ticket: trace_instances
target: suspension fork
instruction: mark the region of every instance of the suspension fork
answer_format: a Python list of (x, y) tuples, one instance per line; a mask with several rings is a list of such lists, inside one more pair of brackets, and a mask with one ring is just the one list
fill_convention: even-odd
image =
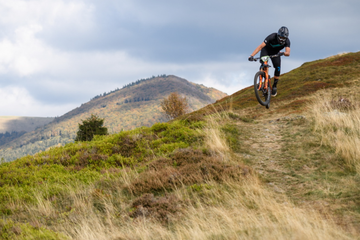
[[(262, 70), (265, 74), (265, 80), (264, 85), (265, 83), (264, 89), (266, 90), (268, 87), (268, 82), (270, 81), (269, 77), (268, 72), (267, 62), (264, 62), (264, 65), (266, 65), (261, 67), (261, 72)], [(263, 78), (260, 74), (260, 81), (261, 79), (258, 89), (259, 91), (262, 87), (263, 83), (262, 78)], [(271, 83), (270, 85), (270, 90), (271, 88)]]

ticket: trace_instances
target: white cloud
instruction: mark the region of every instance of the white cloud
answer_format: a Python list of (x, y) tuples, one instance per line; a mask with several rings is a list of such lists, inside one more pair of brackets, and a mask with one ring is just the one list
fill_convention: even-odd
[(73, 0), (74, 1), (58, 0), (54, 0), (50, 1), (46, 0), (13, 0), (9, 1), (5, 0), (0, 0), (0, 24), (12, 28), (26, 25), (39, 24), (52, 27), (62, 25), (72, 25), (81, 30), (85, 28), (91, 27), (93, 19), (92, 19), (95, 8), (93, 4), (87, 4), (83, 1)]
[(13, 42), (9, 39), (3, 39), (0, 43), (0, 52), (3, 54), (0, 54), (0, 69), (1, 73), (5, 73), (12, 72), (17, 75), (21, 76), (25, 76), (34, 73), (39, 70), (41, 65), (39, 61), (36, 56), (41, 55), (43, 48), (40, 42), (34, 36), (35, 33), (41, 31), (41, 26), (37, 25), (31, 25), (27, 27), (21, 27), (15, 30), (15, 36)]
[(76, 104), (72, 104), (52, 105), (41, 102), (36, 101), (29, 93), (25, 88), (14, 87), (0, 88), (0, 107), (2, 116), (37, 116), (50, 117), (59, 116), (59, 113), (65, 113), (77, 107)]
[(86, 31), (92, 28), (92, 14), (95, 8), (80, 1), (71, 1), (71, 2), (56, 0), (49, 1), (45, 0), (24, 1), (18, 0), (6, 1), (2, 0), (0, 3), (0, 26), (2, 26), (4, 34), (0, 40), (0, 73), (11, 73), (22, 77), (41, 72), (47, 67), (47, 63), (59, 57), (58, 52), (38, 37), (38, 34), (44, 31), (53, 31), (58, 28), (65, 28), (69, 31)]

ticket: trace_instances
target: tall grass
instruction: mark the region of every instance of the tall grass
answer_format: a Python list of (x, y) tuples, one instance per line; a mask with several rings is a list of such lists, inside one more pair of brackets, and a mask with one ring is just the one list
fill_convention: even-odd
[(356, 99), (336, 96), (329, 92), (322, 91), (315, 95), (314, 102), (312, 109), (312, 113), (315, 121), (315, 130), (321, 133), (322, 142), (334, 148), (339, 155), (344, 159), (348, 167), (352, 168), (358, 173), (360, 173), (360, 115), (359, 106)]
[[(229, 181), (224, 184), (210, 182), (203, 188), (191, 192), (185, 187), (178, 190), (174, 193), (181, 199), (190, 199), (191, 203), (181, 212), (181, 217), (165, 225), (145, 217), (134, 220), (129, 218), (126, 211), (128, 208), (125, 196), (115, 194), (110, 198), (99, 199), (103, 206), (102, 212), (94, 207), (93, 187), (81, 190), (77, 188), (77, 193), (70, 189), (69, 200), (76, 202), (74, 209), (53, 229), (64, 233), (71, 239), (101, 240), (106, 239), (252, 239), (328, 239), (352, 239), (345, 232), (340, 229), (330, 220), (326, 219), (315, 211), (296, 208), (285, 196), (279, 196), (268, 190), (254, 177), (242, 182)], [(43, 200), (39, 200), (38, 210), (29, 207), (29, 214), (36, 216), (43, 211)], [(110, 199), (115, 197), (125, 200), (120, 206), (114, 204)], [(48, 212), (51, 208), (46, 210), (46, 214), (53, 214)], [(56, 209), (51, 210), (56, 214)]]
[(175, 227), (175, 233), (179, 239), (337, 239), (347, 239), (349, 238), (330, 221), (325, 219), (316, 212), (309, 210), (304, 210), (297, 208), (288, 201), (285, 196), (277, 196), (272, 192), (267, 190), (258, 182), (256, 177), (242, 183), (234, 182), (229, 182), (208, 191), (208, 196), (211, 200), (211, 204), (205, 203), (201, 203), (190, 207), (187, 211), (186, 217), (183, 222)]
[(216, 113), (207, 116), (207, 124), (205, 128), (204, 127), (205, 139), (205, 146), (210, 149), (214, 152), (219, 155), (225, 160), (229, 160), (229, 155), (230, 149), (225, 139), (225, 135), (224, 134), (220, 129), (220, 125), (223, 120), (224, 122), (224, 118), (228, 120), (228, 116), (226, 112), (221, 113), (217, 112), (214, 112)]

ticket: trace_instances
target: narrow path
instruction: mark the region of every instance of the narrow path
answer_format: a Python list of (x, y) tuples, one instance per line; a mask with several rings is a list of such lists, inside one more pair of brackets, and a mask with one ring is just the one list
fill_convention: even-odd
[(274, 116), (270, 119), (260, 119), (253, 122), (237, 122), (239, 129), (243, 129), (244, 134), (240, 135), (243, 151), (238, 155), (245, 163), (253, 168), (263, 182), (271, 189), (278, 193), (287, 195), (296, 205), (305, 209), (310, 208), (315, 209), (326, 216), (331, 215), (333, 220), (339, 225), (351, 232), (360, 232), (360, 225), (359, 196), (360, 190), (358, 186), (358, 178), (344, 167), (341, 158), (338, 157), (331, 148), (321, 145), (320, 140), (311, 130), (311, 123), (303, 116), (293, 115), (295, 116)]
[[(244, 143), (248, 148), (248, 154), (243, 154), (242, 158), (247, 158), (251, 159), (252, 164), (252, 168), (262, 177), (275, 180), (273, 176), (279, 176), (279, 174), (283, 175), (287, 170), (282, 167), (281, 160), (281, 150), (283, 142), (282, 132), (282, 128), (284, 128), (284, 124), (279, 120), (275, 119), (276, 120), (264, 120), (258, 121), (250, 126), (247, 125), (248, 129), (251, 129), (251, 136)], [(283, 184), (280, 182), (271, 181), (268, 184), (273, 187), (274, 191), (282, 193), (285, 191)]]

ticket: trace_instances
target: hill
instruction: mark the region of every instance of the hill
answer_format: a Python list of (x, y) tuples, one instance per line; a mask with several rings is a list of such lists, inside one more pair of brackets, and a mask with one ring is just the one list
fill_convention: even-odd
[(8, 161), (30, 154), (31, 155), (54, 146), (60, 146), (73, 141), (76, 135), (79, 123), (93, 114), (105, 119), (104, 125), (107, 127), (110, 133), (114, 133), (143, 126), (150, 126), (157, 122), (164, 122), (166, 119), (161, 110), (160, 105), (161, 100), (172, 92), (177, 92), (182, 95), (187, 97), (191, 111), (199, 109), (227, 95), (215, 89), (192, 83), (184, 79), (170, 75), (168, 76), (164, 75), (162, 76), (139, 80), (114, 91), (96, 96), (92, 100), (69, 112), (60, 117), (55, 118), (52, 122), (31, 132), (27, 133), (16, 139), (6, 144), (0, 146), (0, 157)]
[[(279, 92), (277, 96), (271, 100), (271, 104), (277, 103), (276, 107), (271, 106), (270, 112), (288, 112), (290, 108), (295, 114), (297, 110), (307, 104), (309, 100), (298, 100), (305, 96), (310, 95), (321, 89), (340, 88), (352, 86), (358, 82), (360, 69), (358, 69), (359, 59), (359, 53), (351, 53), (318, 60), (317, 61), (305, 63), (300, 67), (282, 75), (278, 87)], [(234, 94), (223, 99), (219, 104), (215, 104), (219, 111), (226, 101), (226, 107), (238, 110), (257, 106), (257, 102), (253, 90), (253, 86), (241, 90)], [(254, 114), (261, 116), (266, 113), (262, 111)]]
[(5, 116), (0, 116), (0, 146), (5, 145), (15, 139), (17, 139), (24, 135), (25, 133), (30, 132), (51, 122), (54, 118), (30, 117)]
[(341, 56), (310, 62), (282, 76), (279, 85), (279, 97), (273, 98), (269, 110), (257, 103), (250, 87), (240, 91), (209, 106), (167, 123), (157, 123), (149, 127), (143, 127), (106, 136), (97, 137), (91, 142), (70, 143), (66, 145), (0, 165), (0, 235), (12, 239), (207, 239), (360, 239), (360, 164), (358, 143), (360, 139), (360, 98), (357, 93), (360, 89), (356, 84), (359, 80), (360, 53), (350, 53)]
[(29, 117), (7, 116), (0, 116), (0, 133), (13, 132), (23, 132), (21, 131), (29, 132), (34, 131), (36, 128), (41, 127), (49, 123), (55, 119), (51, 117)]

